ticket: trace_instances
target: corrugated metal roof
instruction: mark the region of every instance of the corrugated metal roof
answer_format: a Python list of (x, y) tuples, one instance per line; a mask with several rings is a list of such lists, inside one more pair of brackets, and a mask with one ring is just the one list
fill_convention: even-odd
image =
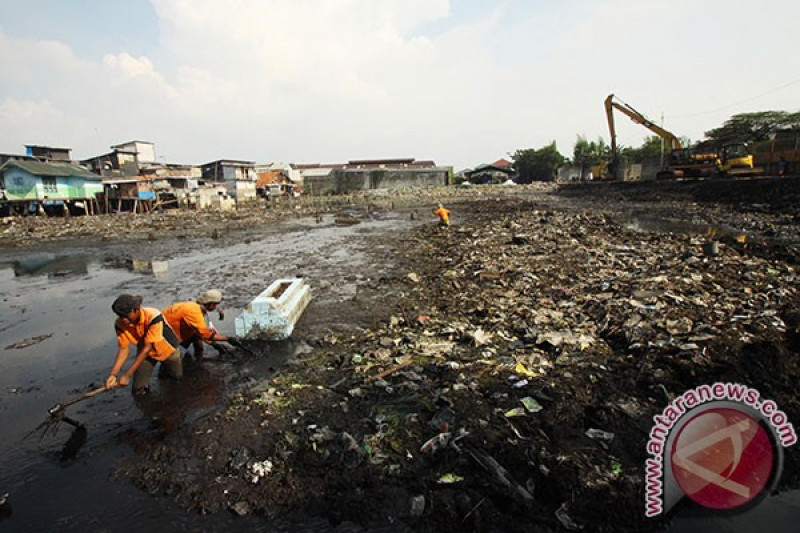
[(64, 177), (74, 176), (101, 181), (101, 176), (93, 173), (82, 166), (70, 163), (63, 163), (55, 162), (47, 163), (39, 161), (31, 161), (9, 160), (0, 167), (0, 171), (3, 171), (10, 167), (16, 167), (38, 176), (57, 176)]
[(39, 145), (25, 144), (27, 145), (23, 145), (27, 148), (39, 148), (51, 150), (64, 151), (71, 151), (71, 149), (69, 148), (62, 148), (44, 145)]
[(234, 160), (230, 159), (222, 159), (203, 164), (202, 167), (205, 167), (219, 164), (223, 165), (236, 166), (255, 166), (255, 161)]
[(501, 167), (489, 164), (482, 164), (477, 166), (471, 171), (465, 172), (465, 175), (470, 175), (485, 171), (493, 170), (502, 172), (510, 175), (514, 173), (513, 169), (506, 167)]

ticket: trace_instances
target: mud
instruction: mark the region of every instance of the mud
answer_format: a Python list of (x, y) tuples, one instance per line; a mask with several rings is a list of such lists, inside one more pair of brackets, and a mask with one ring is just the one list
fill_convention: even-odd
[[(286, 525), (316, 520), (336, 530), (433, 531), (633, 531), (665, 529), (674, 516), (697, 509), (685, 501), (665, 519), (644, 519), (644, 449), (653, 418), (675, 395), (701, 384), (726, 381), (749, 384), (776, 402), (792, 421), (800, 421), (800, 401), (797, 396), (800, 305), (797, 294), (799, 185), (795, 179), (637, 184), (593, 184), (559, 189), (553, 186), (436, 191), (434, 196), (454, 212), (452, 228), (437, 228), (430, 213), (432, 196), (356, 199), (353, 206), (299, 206), (298, 218), (280, 233), (297, 243), (295, 273), (310, 279), (315, 298), (293, 335), (305, 345), (271, 373), (250, 374), (209, 412), (186, 421), (180, 419), (157, 439), (135, 440), (136, 456), (115, 466), (115, 476), (195, 513), (229, 513)], [(104, 241), (105, 265), (119, 265), (135, 254), (174, 258), (171, 268), (180, 268), (180, 251), (203, 250), (209, 265), (197, 274), (229, 294), (234, 308), (267, 286), (255, 273), (270, 251), (255, 252), (248, 241), (274, 230), (268, 225), (253, 227), (259, 216), (239, 215), (231, 225), (215, 221), (215, 230), (196, 235), (177, 224), (161, 238), (145, 225), (128, 229), (122, 244)], [(304, 241), (312, 226), (336, 223), (341, 216), (357, 219), (346, 258), (329, 247), (316, 256)], [(797, 447), (787, 448), (780, 491), (799, 487), (800, 476)], [(390, 215), (408, 222), (385, 230), (356, 230)], [(706, 256), (702, 245), (710, 239), (719, 241), (719, 255)], [(505, 415), (533, 399), (542, 408)], [(231, 354), (231, 373), (248, 360), (243, 354)], [(587, 437), (590, 428), (613, 433), (612, 439)], [(37, 220), (34, 231), (47, 242), (47, 224)], [(219, 239), (239, 244), (216, 254)], [(632, 227), (631, 220), (647, 215), (649, 223)], [(263, 353), (271, 347), (251, 344), (249, 349)]]

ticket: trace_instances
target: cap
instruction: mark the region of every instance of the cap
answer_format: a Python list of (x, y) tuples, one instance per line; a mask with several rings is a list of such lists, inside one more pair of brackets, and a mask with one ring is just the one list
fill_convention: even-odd
[(222, 299), (222, 295), (221, 291), (215, 289), (211, 289), (204, 292), (198, 296), (196, 301), (201, 304), (220, 303)]
[(142, 296), (126, 294), (122, 294), (116, 298), (112, 305), (112, 310), (119, 315), (126, 315), (135, 310), (141, 308)]

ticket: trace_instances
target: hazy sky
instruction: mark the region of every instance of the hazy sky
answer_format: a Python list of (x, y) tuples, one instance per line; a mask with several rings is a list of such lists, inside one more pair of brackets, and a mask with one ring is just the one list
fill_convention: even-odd
[[(518, 149), (537, 148), (555, 139), (561, 153), (570, 156), (577, 134), (609, 140), (602, 102), (612, 92), (645, 114), (677, 135), (697, 139), (735, 113), (764, 110), (800, 111), (800, 2), (793, 0), (419, 0), (0, 0), (0, 153), (23, 153), (25, 143), (73, 148), (73, 158), (82, 159), (109, 152), (109, 146), (131, 140), (151, 140), (163, 161), (198, 164), (223, 158), (272, 162), (340, 162), (352, 159), (409, 157), (428, 159), (460, 169), (492, 161)], [(621, 116), (617, 118), (619, 143), (638, 146), (649, 132)]]

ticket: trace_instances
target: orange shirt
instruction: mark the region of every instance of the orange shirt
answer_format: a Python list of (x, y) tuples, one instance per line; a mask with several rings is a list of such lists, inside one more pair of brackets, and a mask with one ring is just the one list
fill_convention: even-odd
[(124, 348), (132, 344), (140, 348), (146, 343), (152, 343), (152, 348), (149, 356), (161, 362), (171, 356), (179, 345), (178, 341), (174, 333), (168, 328), (164, 329), (164, 317), (156, 308), (140, 308), (138, 322), (131, 323), (118, 318), (115, 322), (115, 328), (119, 347)]
[(164, 309), (163, 314), (165, 319), (172, 329), (178, 337), (181, 344), (197, 336), (205, 340), (210, 339), (213, 333), (212, 330), (207, 327), (202, 307), (199, 303), (192, 301), (185, 302), (177, 302)]
[(440, 218), (442, 222), (449, 222), (449, 215), (451, 211), (443, 207), (440, 207), (432, 213), (436, 215)]

